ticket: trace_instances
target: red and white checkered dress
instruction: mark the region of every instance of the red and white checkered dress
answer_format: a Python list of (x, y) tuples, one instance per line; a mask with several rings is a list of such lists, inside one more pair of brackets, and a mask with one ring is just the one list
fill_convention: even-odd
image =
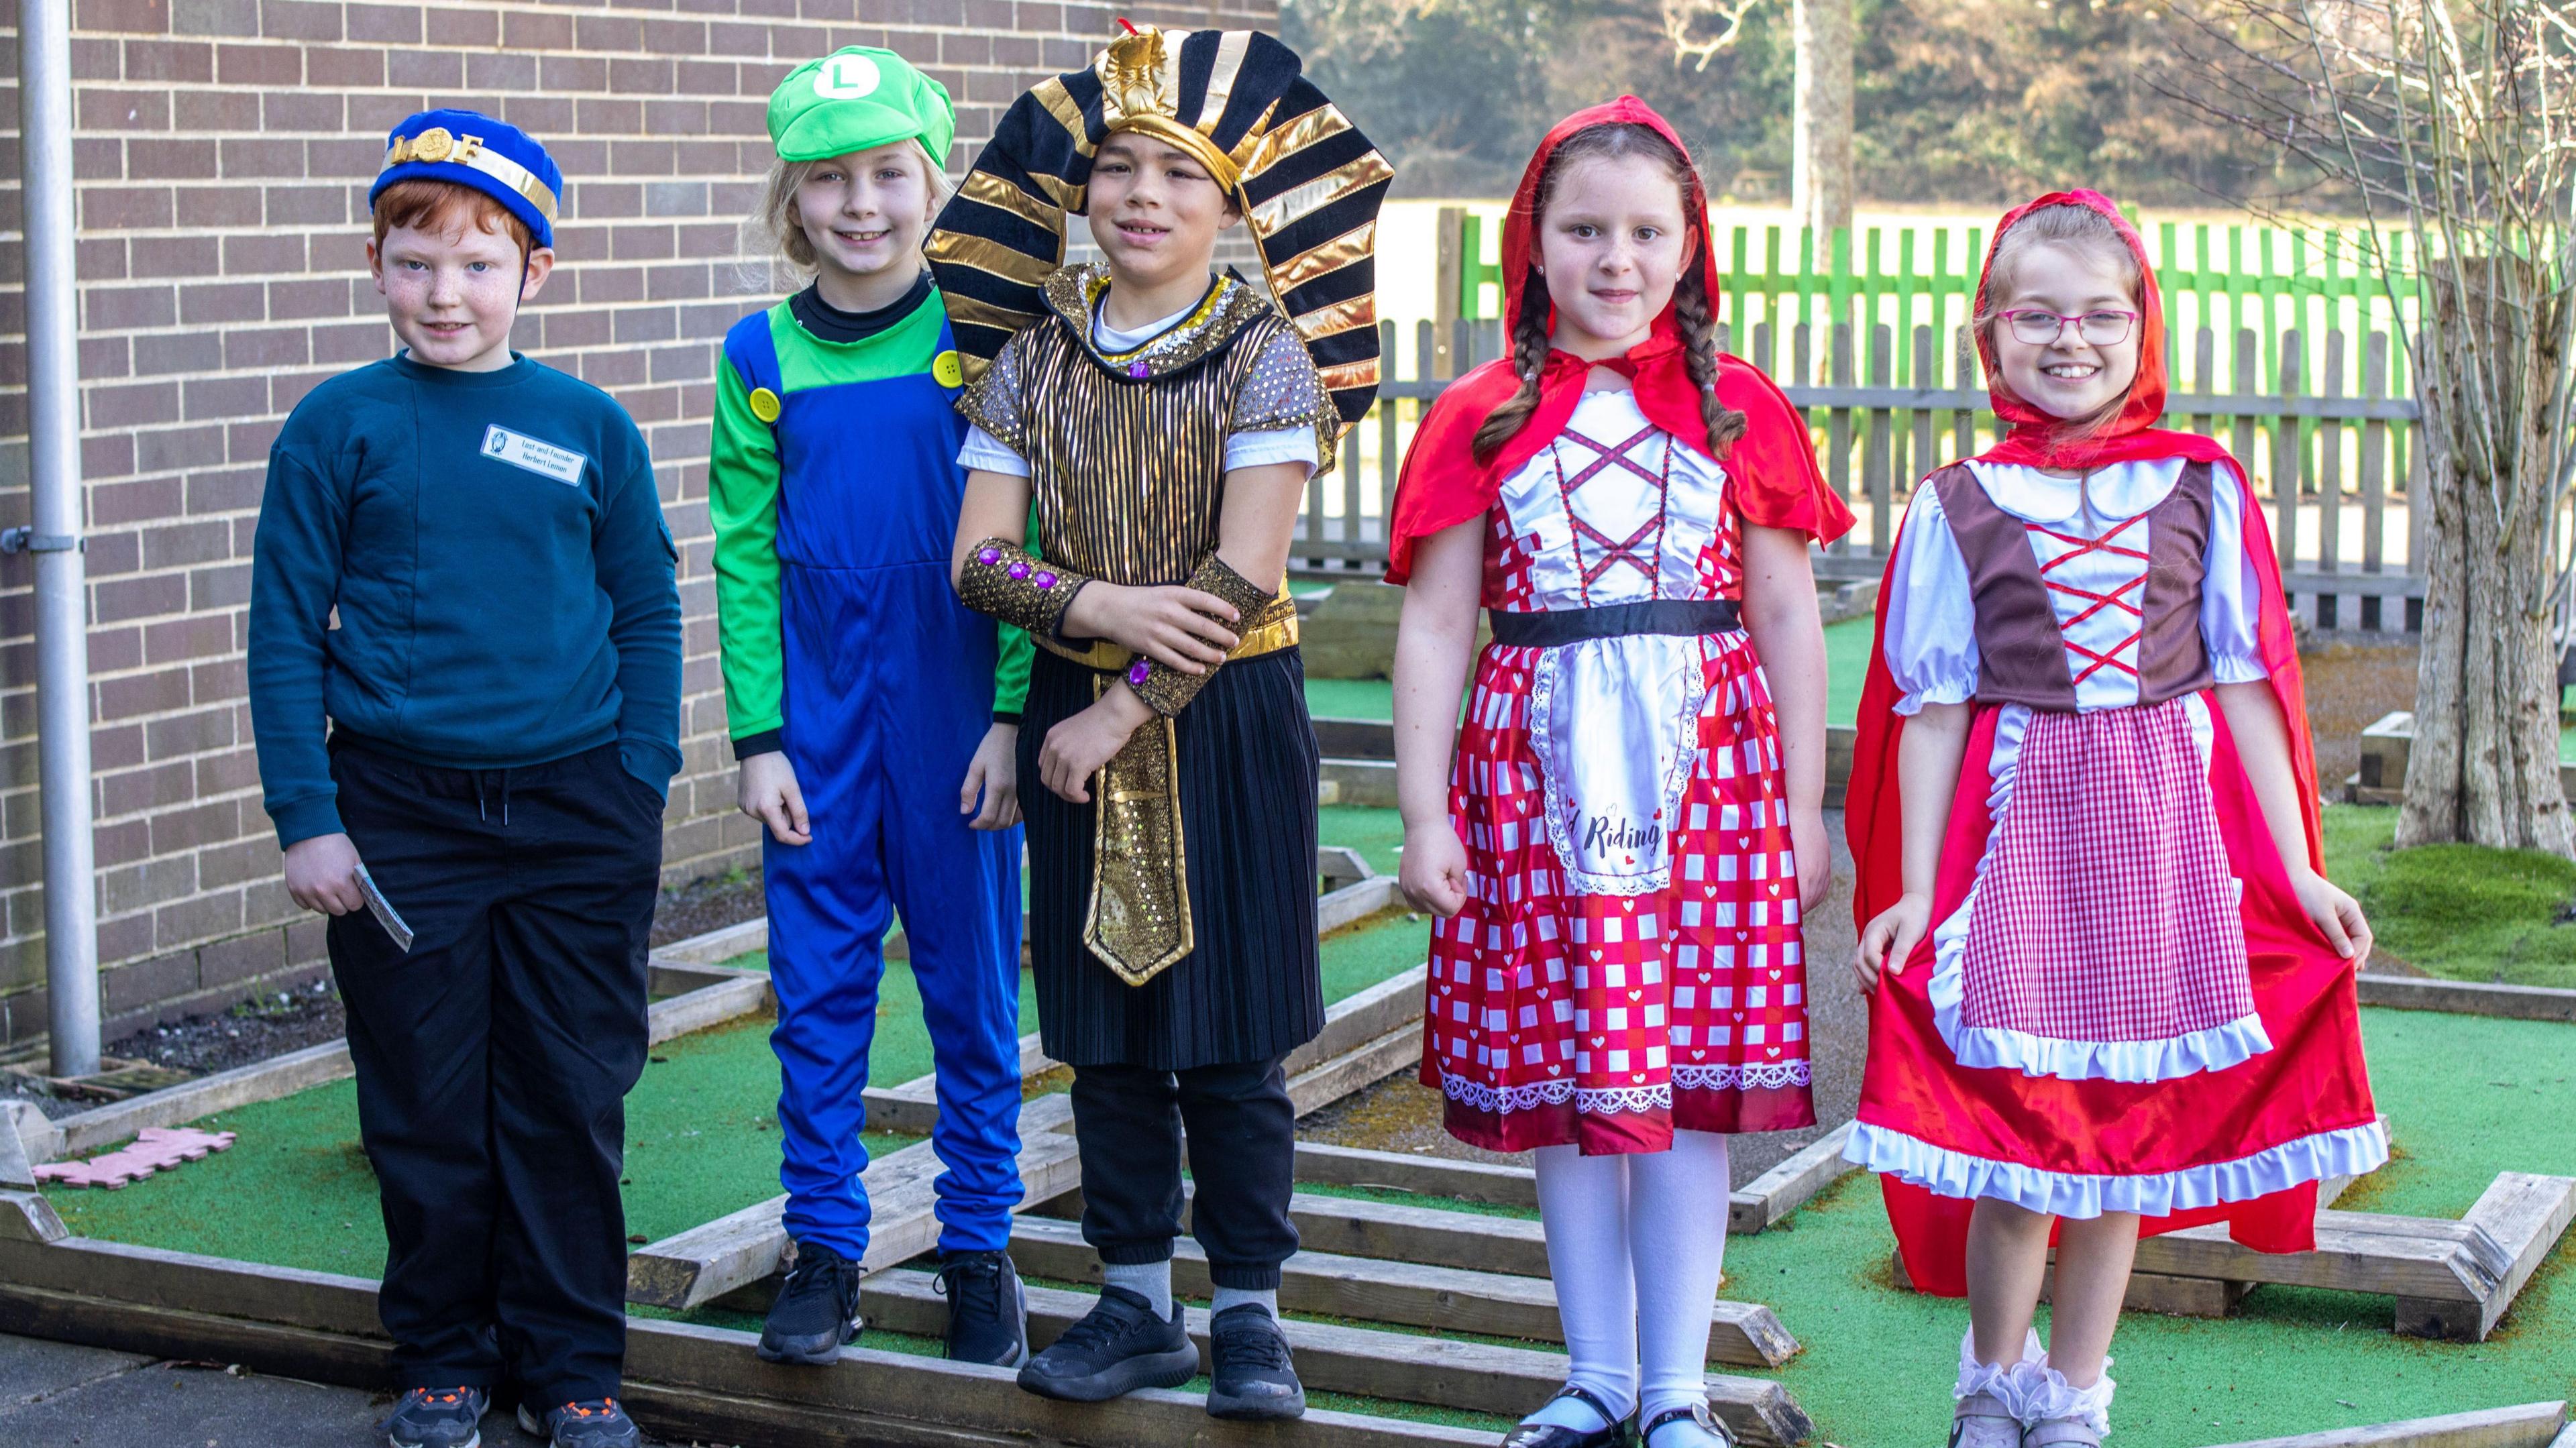
[[(1629, 636), (1546, 648), (1490, 645), (1481, 658), (1451, 777), (1451, 817), (1470, 855), (1469, 904), (1433, 927), (1422, 1081), (1445, 1092), (1447, 1128), (1466, 1142), (1502, 1152), (1573, 1143), (1587, 1154), (1665, 1150), (1675, 1128), (1726, 1133), (1811, 1125), (1804, 958), (1779, 741), (1770, 697), (1749, 639), (1741, 630), (1689, 638)], [(1588, 393), (1561, 436), (1503, 483), (1489, 522), (1483, 604), (1506, 611), (1573, 609), (1654, 599), (1739, 599), (1741, 516), (1723, 468), (1646, 421), (1626, 391)]]

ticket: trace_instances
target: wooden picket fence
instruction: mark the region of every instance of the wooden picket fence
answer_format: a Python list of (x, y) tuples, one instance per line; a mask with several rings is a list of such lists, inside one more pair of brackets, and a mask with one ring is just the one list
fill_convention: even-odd
[[(2237, 330), (2222, 355), (2219, 332), (2202, 326), (2181, 339), (2165, 425), (2220, 438), (2245, 465), (2269, 516), (2286, 592), (2318, 628), (2387, 632), (2420, 630), (2422, 579), (2414, 572), (2427, 510), (2408, 506), (2422, 453), (2411, 426), (2421, 415), (2414, 399), (2391, 394), (2392, 340), (2384, 330), (2311, 336), (2286, 328), (2269, 345), (2251, 328)], [(1915, 325), (1902, 348), (1892, 326), (1756, 324), (1739, 348), (1721, 327), (1721, 346), (1765, 368), (1807, 416), (1826, 481), (1851, 505), (1859, 521), (1850, 536), (1817, 554), (1817, 573), (1826, 581), (1877, 578), (1916, 480), (1941, 464), (1979, 452), (1997, 433), (1967, 329), (1951, 327), (1945, 348), (1930, 325)], [(1393, 497), (1401, 459), (1422, 411), (1456, 372), (1503, 354), (1500, 321), (1457, 319), (1444, 330), (1425, 320), (1416, 327), (1413, 377), (1386, 381), (1369, 416), (1346, 435), (1337, 470), (1310, 482), (1291, 559), (1298, 574), (1320, 578), (1375, 577), (1385, 566), (1385, 504)], [(2275, 359), (2272, 390), (2219, 391), (2219, 379), (2263, 376), (2266, 351)], [(1383, 324), (1384, 355), (1396, 357), (1394, 325)]]

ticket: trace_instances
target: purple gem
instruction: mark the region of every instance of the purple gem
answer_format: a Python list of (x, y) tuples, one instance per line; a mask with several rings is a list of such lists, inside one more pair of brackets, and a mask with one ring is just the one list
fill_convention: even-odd
[(1128, 364), (1127, 375), (1132, 379), (1145, 379), (1149, 374), (1148, 364), (1141, 359)]
[(998, 562), (1001, 555), (997, 549), (987, 548), (980, 551), (976, 556), (979, 563), (988, 566), (992, 565)]
[(1139, 659), (1127, 670), (1126, 679), (1133, 686), (1140, 686), (1147, 681), (1150, 671), (1150, 666), (1147, 660)]
[(1014, 562), (1007, 571), (1008, 576), (1015, 581), (1024, 581), (1030, 576), (1031, 568), (1024, 562)]
[(1055, 586), (1058, 580), (1057, 575), (1047, 571), (1039, 571), (1034, 576), (1032, 581), (1039, 590), (1048, 590)]

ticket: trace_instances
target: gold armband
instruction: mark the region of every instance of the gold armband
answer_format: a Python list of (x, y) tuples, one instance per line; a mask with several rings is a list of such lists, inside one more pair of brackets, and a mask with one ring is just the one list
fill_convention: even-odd
[(1016, 626), (1041, 639), (1054, 638), (1074, 595), (1090, 579), (1030, 555), (1022, 548), (994, 536), (974, 545), (958, 581), (958, 595), (969, 608)]
[[(1283, 606), (1293, 614), (1294, 606), (1252, 584), (1211, 552), (1183, 586), (1216, 596), (1237, 609), (1238, 620), (1229, 626), (1241, 638), (1266, 622), (1272, 609)], [(1139, 656), (1124, 675), (1131, 688), (1158, 714), (1167, 717), (1178, 714), (1213, 676), (1222, 662), (1194, 675)]]

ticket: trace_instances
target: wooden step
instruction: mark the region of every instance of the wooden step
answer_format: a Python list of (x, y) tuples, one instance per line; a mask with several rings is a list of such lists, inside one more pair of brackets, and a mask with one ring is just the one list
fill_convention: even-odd
[(2231, 1448), (2571, 1448), (2566, 1402), (2551, 1401), (2227, 1445)]
[[(1435, 1207), (1297, 1191), (1290, 1199), (1289, 1213), (1305, 1250), (1326, 1254), (1422, 1264), (1525, 1277), (1550, 1277), (1544, 1231), (1536, 1218), (1492, 1216)], [(1036, 1214), (1060, 1220), (1079, 1220), (1084, 1206), (1078, 1189), (1049, 1202)], [(1193, 1183), (1185, 1180), (1185, 1230), (1194, 1204)]]
[[(1302, 1382), (1311, 1390), (1407, 1402), (1517, 1418), (1535, 1409), (1562, 1386), (1568, 1361), (1561, 1353), (1294, 1320), (1283, 1322)], [(1787, 1448), (1812, 1434), (1812, 1424), (1778, 1382), (1757, 1378), (1713, 1374), (1708, 1378), (1711, 1407), (1744, 1443), (1761, 1448)], [(868, 1278), (861, 1307), (871, 1326), (935, 1338), (946, 1332), (947, 1306), (932, 1273), (899, 1269)], [(1026, 1290), (1031, 1348), (1043, 1348), (1094, 1304), (1090, 1294), (1030, 1285)], [(1193, 1306), (1186, 1312), (1190, 1331), (1201, 1347), (1204, 1370), (1209, 1314)]]
[[(1284, 1310), (1363, 1321), (1547, 1342), (1563, 1342), (1553, 1286), (1547, 1279), (1301, 1251), (1286, 1264), (1279, 1299)], [(1023, 1215), (1014, 1221), (1011, 1251), (1020, 1271), (1028, 1276), (1091, 1284), (1101, 1280), (1098, 1259), (1073, 1223)], [(1775, 1368), (1799, 1350), (1796, 1342), (1768, 1307), (1720, 1300), (1713, 1315), (1708, 1358), (1735, 1366)], [(1175, 1286), (1184, 1296), (1206, 1296), (1211, 1290), (1204, 1255), (1194, 1241), (1175, 1243)]]
[[(1200, 1394), (1147, 1389), (1101, 1405), (1058, 1403), (1024, 1392), (1011, 1370), (852, 1347), (829, 1367), (771, 1365), (756, 1359), (755, 1335), (677, 1322), (628, 1319), (622, 1398), (657, 1437), (785, 1448), (822, 1443), (863, 1443), (875, 1448), (1255, 1448), (1491, 1448), (1492, 1433), (1318, 1409), (1290, 1423), (1230, 1424), (1209, 1418)], [(391, 1350), (378, 1325), (374, 1282), (75, 1239), (42, 1246), (0, 1238), (0, 1316), (14, 1332), (169, 1358), (235, 1363), (275, 1375), (374, 1388), (391, 1381)]]

